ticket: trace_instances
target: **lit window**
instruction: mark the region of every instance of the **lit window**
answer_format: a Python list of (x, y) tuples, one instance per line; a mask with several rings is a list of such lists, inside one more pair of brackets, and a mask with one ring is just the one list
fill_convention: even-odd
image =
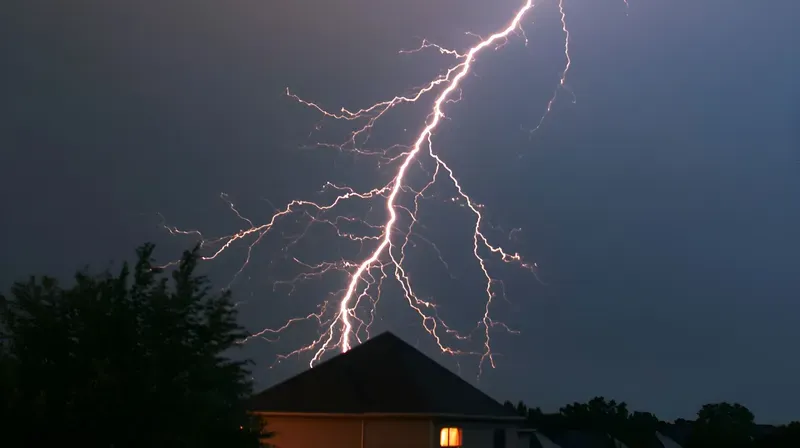
[(462, 429), (453, 427), (446, 427), (441, 429), (440, 434), (440, 447), (462, 447)]

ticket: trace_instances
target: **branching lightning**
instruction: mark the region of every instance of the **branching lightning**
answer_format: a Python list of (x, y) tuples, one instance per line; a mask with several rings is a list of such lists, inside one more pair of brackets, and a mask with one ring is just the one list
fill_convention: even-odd
[(548, 103), (545, 111), (536, 127), (530, 131), (532, 134), (540, 128), (551, 111), (554, 104), (557, 99), (558, 93), (560, 89), (566, 89), (571, 93), (573, 98), (572, 100), (573, 104), (576, 103), (577, 99), (572, 91), (568, 89), (566, 82), (567, 76), (572, 64), (570, 53), (570, 32), (567, 26), (566, 19), (566, 14), (564, 8), (564, 0), (558, 0), (558, 6), (564, 39), (564, 53), (566, 61), (565, 65), (560, 77), (559, 84)]
[[(453, 170), (434, 149), (433, 136), (445, 116), (445, 107), (460, 100), (463, 81), (471, 72), (476, 58), (488, 49), (499, 49), (517, 32), (524, 34), (521, 23), (534, 7), (534, 0), (525, 0), (505, 27), (463, 52), (445, 48), (424, 39), (417, 49), (400, 52), (405, 53), (433, 50), (456, 61), (444, 73), (407, 95), (397, 96), (362, 109), (333, 112), (314, 102), (303, 99), (287, 88), (286, 95), (300, 104), (316, 111), (328, 119), (359, 123), (343, 144), (318, 144), (379, 159), (379, 166), (393, 169), (389, 182), (367, 191), (359, 191), (344, 185), (326, 183), (321, 193), (330, 196), (325, 202), (296, 199), (278, 209), (264, 224), (257, 224), (242, 215), (225, 194), (221, 196), (233, 212), (247, 227), (231, 235), (210, 239), (196, 230), (183, 230), (163, 224), (171, 234), (191, 235), (200, 239), (205, 261), (215, 259), (234, 245), (245, 244), (245, 258), (234, 279), (248, 266), (254, 248), (282, 221), (291, 216), (305, 223), (303, 230), (289, 239), (286, 251), (305, 237), (312, 228), (327, 226), (339, 237), (359, 244), (366, 253), (361, 259), (308, 263), (294, 257), (289, 257), (303, 272), (295, 278), (277, 283), (291, 287), (290, 295), (301, 281), (318, 279), (336, 272), (346, 275), (342, 290), (333, 293), (312, 313), (290, 319), (278, 328), (267, 328), (253, 334), (247, 339), (276, 337), (291, 327), (309, 320), (320, 326), (319, 332), (308, 344), (278, 356), (277, 361), (308, 352), (312, 368), (328, 352), (338, 350), (344, 352), (368, 337), (385, 281), (393, 279), (402, 290), (405, 302), (419, 317), (423, 328), (432, 338), (444, 354), (477, 354), (481, 370), (486, 363), (495, 366), (491, 337), (493, 330), (515, 331), (491, 317), (491, 309), (498, 294), (504, 295), (502, 283), (491, 276), (487, 262), (489, 256), (525, 269), (536, 275), (537, 263), (525, 260), (518, 254), (493, 243), (484, 232), (487, 226), (482, 207), (466, 193)], [(449, 326), (438, 314), (436, 304), (416, 294), (406, 262), (407, 250), (417, 240), (432, 247), (443, 265), (449, 267), (436, 245), (416, 232), (418, 212), (423, 200), (431, 197), (431, 188), (442, 182), (448, 182), (457, 194), (449, 200), (461, 206), (471, 214), (471, 251), (483, 277), (484, 308), (474, 327), (462, 333)], [(404, 104), (419, 102), (429, 95), (433, 96), (432, 106), (422, 128), (410, 146), (398, 145), (382, 149), (370, 149), (365, 146), (376, 123), (389, 111)], [(385, 220), (379, 223), (370, 223), (367, 219), (341, 215), (340, 206), (353, 201), (379, 201), (385, 210)], [(559, 0), (558, 5), (564, 37), (564, 53), (566, 61), (558, 86), (535, 130), (541, 126), (557, 98), (558, 90), (564, 88), (571, 63), (569, 51), (570, 40), (563, 0)], [(447, 341), (467, 339), (480, 333), (482, 349), (474, 352), (465, 352), (452, 347)], [(410, 174), (418, 166), (427, 180), (415, 188)], [(513, 241), (520, 229), (513, 229), (508, 240)]]

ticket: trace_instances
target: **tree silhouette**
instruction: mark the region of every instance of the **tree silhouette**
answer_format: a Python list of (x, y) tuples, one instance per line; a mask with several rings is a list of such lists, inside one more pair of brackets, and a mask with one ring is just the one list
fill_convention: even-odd
[(624, 430), (629, 414), (626, 403), (622, 402), (618, 403), (614, 400), (607, 401), (604, 397), (596, 397), (585, 403), (574, 403), (561, 408), (560, 413), (566, 421), (568, 426), (574, 429), (589, 429), (614, 435)]
[(63, 445), (116, 447), (164, 446), (177, 447), (258, 447), (261, 437), (268, 437), (261, 422), (248, 414), (245, 404), (251, 393), (247, 362), (230, 360), (224, 354), (246, 335), (238, 324), (230, 293), (212, 293), (207, 278), (196, 275), (197, 250), (186, 252), (170, 279), (152, 263), (153, 245), (145, 245), (137, 250), (138, 260), (132, 273), (126, 263), (117, 275), (106, 272), (96, 276), (84, 271), (75, 275), (75, 285), (65, 289), (49, 276), (14, 284), (8, 297), (0, 296), (0, 399), (5, 427), (2, 446), (28, 446)]
[(545, 414), (538, 408), (531, 408), (521, 401), (515, 404), (507, 400), (503, 405), (526, 418), (528, 426), (539, 431), (555, 440), (566, 433), (575, 431), (593, 433), (596, 447), (603, 435), (607, 436), (603, 446), (618, 447), (614, 439), (621, 441), (627, 448), (649, 448), (662, 446), (656, 437), (656, 432), (663, 432), (687, 448), (729, 447), (738, 448), (746, 447), (759, 448), (800, 448), (800, 422), (792, 422), (784, 426), (755, 425), (753, 413), (740, 404), (718, 403), (704, 405), (698, 412), (696, 420), (677, 419), (671, 423), (661, 421), (652, 413), (639, 411), (629, 412), (625, 403), (598, 397), (585, 403), (573, 403), (564, 407), (557, 414)]
[(617, 431), (615, 437), (622, 441), (630, 448), (648, 447), (659, 446), (657, 442), (656, 432), (665, 424), (659, 420), (653, 413), (636, 411), (628, 415), (628, 417)]
[(752, 446), (756, 433), (756, 429), (753, 412), (738, 403), (732, 404), (724, 402), (722, 403), (706, 404), (697, 412), (697, 419), (693, 422), (691, 435), (686, 448), (713, 446), (740, 447)]
[(523, 401), (519, 401), (516, 405), (509, 401), (505, 401), (504, 405), (506, 408), (515, 412), (519, 415), (526, 418), (530, 422), (534, 422), (538, 420), (543, 414), (540, 408), (529, 408)]
[(776, 428), (757, 440), (755, 444), (756, 448), (795, 448), (800, 446), (800, 422), (792, 422), (787, 425), (783, 425)]

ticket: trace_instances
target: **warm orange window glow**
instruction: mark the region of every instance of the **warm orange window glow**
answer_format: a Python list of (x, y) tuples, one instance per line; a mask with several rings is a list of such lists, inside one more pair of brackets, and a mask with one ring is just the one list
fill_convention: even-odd
[(441, 429), (440, 434), (440, 447), (462, 447), (462, 429), (453, 427), (447, 427)]

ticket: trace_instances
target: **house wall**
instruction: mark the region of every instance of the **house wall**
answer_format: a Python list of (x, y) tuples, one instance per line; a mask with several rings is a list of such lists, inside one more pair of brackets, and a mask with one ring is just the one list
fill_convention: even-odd
[[(450, 426), (463, 428), (463, 448), (519, 448), (520, 440), (516, 426), (511, 424), (482, 422), (452, 421), (439, 420), (434, 422), (435, 433), (435, 439), (433, 442), (433, 448), (439, 448), (439, 432), (441, 428)], [(501, 430), (505, 432), (505, 445), (502, 447), (494, 447), (494, 435), (496, 430)]]
[(401, 420), (397, 419), (375, 419), (365, 421), (365, 444), (364, 448), (427, 448), (438, 447), (438, 437), (436, 445), (433, 445), (431, 439), (433, 434), (431, 422), (429, 420), (405, 419)]
[[(287, 417), (271, 416), (266, 418), (267, 429), (275, 434), (268, 442), (276, 448), (439, 448), (439, 439), (440, 429), (444, 427), (457, 427), (462, 429), (463, 439), (463, 448), (520, 448), (520, 438), (514, 425), (499, 423), (490, 423), (449, 420), (435, 420), (415, 418), (369, 418), (363, 419), (359, 417), (303, 417), (295, 416)], [(495, 430), (505, 431), (505, 445), (501, 447), (494, 447), (494, 438)]]
[(268, 431), (273, 432), (274, 436), (267, 441), (276, 448), (352, 448), (361, 446), (361, 420), (337, 418), (270, 417), (269, 417), (266, 419)]
[[(463, 432), (463, 448), (518, 448), (518, 438), (516, 431), (506, 428), (472, 428), (466, 427)], [(494, 435), (495, 429), (506, 431), (505, 444), (503, 447), (494, 447)], [(437, 440), (436, 446), (439, 445)]]
[(438, 433), (436, 433), (436, 445), (433, 445), (433, 433), (431, 421), (421, 419), (359, 418), (339, 417), (267, 417), (267, 429), (275, 434), (268, 442), (277, 448), (438, 448)]
[(517, 440), (517, 448), (531, 448), (532, 444), (531, 437), (536, 437), (532, 433), (528, 432), (523, 433), (519, 433)]

